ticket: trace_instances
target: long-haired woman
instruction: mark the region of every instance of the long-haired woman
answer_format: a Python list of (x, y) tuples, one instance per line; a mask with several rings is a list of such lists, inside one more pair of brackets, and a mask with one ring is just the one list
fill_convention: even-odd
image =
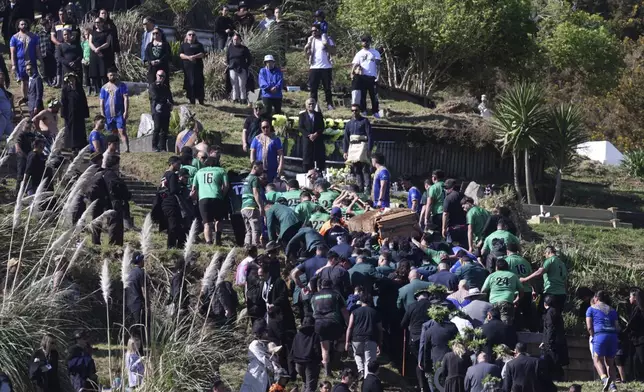
[(58, 392), (61, 390), (59, 382), (58, 371), (58, 366), (59, 354), (57, 350), (56, 338), (51, 334), (45, 334), (42, 339), (40, 346), (32, 355), (29, 367), (29, 374), (32, 381), (37, 392)]
[(184, 89), (191, 104), (194, 104), (197, 99), (202, 106), (204, 103), (204, 84), (203, 61), (205, 54), (204, 46), (198, 40), (194, 30), (188, 31), (184, 40), (180, 47), (180, 57), (183, 63), (184, 77)]
[(166, 85), (169, 85), (169, 68), (171, 52), (170, 46), (166, 40), (164, 33), (160, 28), (155, 27), (152, 32), (152, 41), (147, 45), (146, 52), (146, 59), (148, 66), (147, 80), (149, 84), (155, 83), (156, 79), (157, 71), (162, 70), (164, 71), (166, 76), (164, 81)]

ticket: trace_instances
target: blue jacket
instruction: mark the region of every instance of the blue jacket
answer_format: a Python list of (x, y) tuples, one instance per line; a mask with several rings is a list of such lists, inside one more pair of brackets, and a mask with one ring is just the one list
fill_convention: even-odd
[[(263, 66), (259, 73), (259, 86), (261, 90), (261, 94), (263, 98), (282, 98), (283, 76), (281, 71), (279, 68), (275, 67), (271, 70)], [(273, 92), (268, 91), (273, 87), (277, 87), (277, 91)]]

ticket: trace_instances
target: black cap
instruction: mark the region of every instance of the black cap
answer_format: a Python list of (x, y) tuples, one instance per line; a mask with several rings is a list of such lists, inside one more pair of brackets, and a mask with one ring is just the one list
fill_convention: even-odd
[(370, 42), (372, 41), (372, 37), (371, 36), (367, 34), (368, 35), (363, 35), (361, 38), (361, 42)]
[(444, 183), (444, 189), (451, 189), (455, 187), (456, 183), (457, 182), (453, 179), (447, 179)]

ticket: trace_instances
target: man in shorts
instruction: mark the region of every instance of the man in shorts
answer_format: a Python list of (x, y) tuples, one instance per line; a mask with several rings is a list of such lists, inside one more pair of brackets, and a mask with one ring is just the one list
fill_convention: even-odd
[(192, 194), (198, 194), (199, 202), (199, 209), (204, 227), (204, 236), (207, 244), (212, 244), (212, 232), (214, 227), (215, 237), (215, 244), (219, 246), (222, 244), (220, 221), (224, 219), (228, 212), (228, 207), (224, 198), (228, 192), (229, 183), (227, 173), (224, 169), (219, 166), (219, 162), (214, 158), (208, 158), (205, 163), (205, 167), (199, 170), (194, 177), (193, 182)]
[(331, 350), (334, 344), (337, 352), (342, 352), (343, 345), (342, 338), (345, 332), (345, 326), (349, 315), (345, 305), (345, 301), (341, 294), (332, 288), (332, 280), (323, 278), (320, 284), (320, 289), (311, 299), (311, 304), (315, 321), (315, 330), (320, 336), (322, 355), (322, 362), (326, 376), (331, 376)]
[(118, 79), (118, 71), (113, 68), (109, 68), (107, 75), (108, 81), (101, 89), (99, 96), (101, 113), (106, 119), (106, 128), (113, 133), (119, 135), (122, 141), (126, 146), (126, 152), (129, 152), (129, 141), (125, 127), (128, 116), (129, 104), (129, 99), (127, 86)]

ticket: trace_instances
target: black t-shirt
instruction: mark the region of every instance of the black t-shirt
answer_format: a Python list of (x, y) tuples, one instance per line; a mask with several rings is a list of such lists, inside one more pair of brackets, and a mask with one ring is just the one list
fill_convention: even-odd
[(361, 306), (352, 312), (354, 321), (351, 339), (354, 342), (362, 342), (373, 341), (379, 343), (379, 335), (377, 325), (380, 321), (380, 317), (375, 309), (369, 306)]
[(35, 132), (29, 131), (20, 133), (16, 139), (16, 143), (20, 148), (25, 157), (32, 151), (32, 142), (39, 136)]
[(314, 294), (311, 300), (311, 305), (314, 313), (313, 315), (316, 322), (323, 321), (334, 322), (342, 324), (343, 322), (341, 310), (345, 305), (344, 300), (338, 292), (332, 289), (326, 288), (328, 289), (321, 289), (318, 293)]
[(145, 285), (145, 273), (143, 269), (138, 267), (134, 266), (130, 272), (128, 279), (128, 286), (126, 290), (126, 302), (130, 311), (132, 312), (137, 310), (141, 310), (144, 302), (143, 289)]
[(448, 217), (447, 226), (466, 225), (466, 216), (461, 204), (461, 201), (463, 196), (460, 192), (452, 191), (446, 195), (443, 205), (443, 210), (449, 214)]

